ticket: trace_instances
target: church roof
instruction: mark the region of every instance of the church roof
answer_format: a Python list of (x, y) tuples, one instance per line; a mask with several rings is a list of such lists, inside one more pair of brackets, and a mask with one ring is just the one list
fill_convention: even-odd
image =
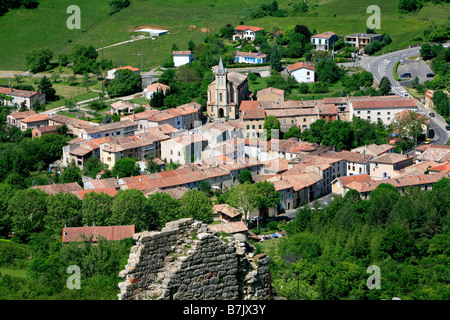
[(222, 56), (220, 56), (220, 58), (218, 66), (215, 71), (215, 73), (220, 73), (222, 74), (227, 72), (227, 71), (224, 67), (222, 59)]

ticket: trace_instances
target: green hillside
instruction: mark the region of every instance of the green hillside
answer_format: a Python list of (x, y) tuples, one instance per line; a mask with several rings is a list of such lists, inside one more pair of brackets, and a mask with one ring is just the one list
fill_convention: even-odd
[[(404, 15), (397, 12), (398, 0), (390, 1), (384, 0), (380, 1), (366, 0), (355, 1), (345, 0), (322, 0), (308, 1), (310, 8), (309, 12), (302, 16), (277, 18), (271, 17), (249, 20), (250, 13), (264, 2), (260, 0), (172, 0), (168, 1), (156, 0), (131, 0), (131, 6), (113, 15), (109, 15), (108, 0), (57, 0), (40, 0), (38, 9), (13, 9), (0, 18), (0, 30), (2, 30), (2, 44), (0, 48), (0, 70), (25, 70), (24, 57), (26, 52), (33, 48), (50, 48), (56, 56), (61, 53), (68, 53), (76, 43), (91, 44), (98, 48), (123, 41), (130, 40), (132, 35), (138, 35), (133, 30), (138, 27), (143, 26), (168, 29), (170, 33), (154, 40), (142, 40), (104, 49), (104, 58), (113, 60), (115, 65), (132, 65), (140, 68), (141, 60), (137, 53), (143, 52), (145, 70), (158, 65), (171, 58), (170, 52), (173, 42), (181, 49), (187, 49), (188, 40), (192, 40), (196, 43), (202, 42), (206, 35), (206, 27), (214, 34), (228, 23), (235, 25), (243, 21), (248, 24), (264, 27), (268, 31), (285, 28), (298, 24), (303, 24), (318, 32), (330, 30), (342, 35), (357, 32), (365, 32), (368, 15), (365, 11), (369, 5), (377, 4), (381, 9), (381, 29), (376, 31), (389, 33), (394, 41), (386, 50), (404, 47), (416, 36), (432, 23), (439, 24), (446, 20), (449, 4), (435, 5), (429, 2), (417, 13)], [(70, 14), (66, 13), (67, 6), (77, 4), (81, 10), (81, 30), (70, 30), (65, 26)], [(287, 0), (278, 0), (279, 8), (291, 8), (293, 1)]]

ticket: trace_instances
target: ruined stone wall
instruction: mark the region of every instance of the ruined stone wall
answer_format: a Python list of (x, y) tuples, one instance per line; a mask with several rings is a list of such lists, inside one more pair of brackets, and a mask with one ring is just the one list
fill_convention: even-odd
[(138, 300), (151, 299), (176, 300), (199, 299), (234, 300), (269, 299), (269, 272), (268, 268), (269, 258), (264, 255), (254, 255), (255, 248), (244, 241), (240, 241), (230, 237), (222, 239), (212, 234), (207, 225), (189, 218), (170, 222), (159, 232), (146, 232), (135, 234), (136, 245), (132, 247), (129, 258), (124, 270), (119, 275), (125, 279), (119, 285), (121, 292), (118, 296), (119, 300)]

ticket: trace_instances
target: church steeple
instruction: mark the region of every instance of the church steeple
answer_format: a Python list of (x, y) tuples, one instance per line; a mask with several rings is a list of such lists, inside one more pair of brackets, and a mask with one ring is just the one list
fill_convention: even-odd
[(216, 74), (225, 74), (227, 71), (224, 67), (222, 59), (222, 55), (220, 55), (220, 58), (218, 66), (215, 71)]

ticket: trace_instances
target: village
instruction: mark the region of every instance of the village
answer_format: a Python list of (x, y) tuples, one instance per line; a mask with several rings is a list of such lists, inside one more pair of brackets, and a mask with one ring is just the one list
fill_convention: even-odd
[[(393, 144), (371, 144), (348, 150), (307, 142), (295, 137), (283, 139), (283, 133), (296, 126), (300, 131), (308, 130), (317, 121), (351, 121), (358, 118), (387, 125), (412, 113), (418, 113), (424, 118), (423, 133), (428, 136), (428, 117), (419, 112), (418, 101), (407, 95), (325, 97), (314, 100), (285, 100), (285, 90), (269, 87), (259, 90), (256, 95), (249, 91), (248, 73), (228, 70), (221, 59), (212, 69), (215, 79), (208, 85), (206, 113), (199, 103), (192, 102), (164, 110), (119, 99), (111, 104), (110, 115), (120, 116), (120, 121), (108, 123), (96, 123), (63, 115), (34, 112), (33, 107), (36, 102), (45, 103), (45, 94), (16, 89), (0, 88), (3, 94), (11, 98), (5, 100), (8, 105), (25, 105), (26, 111), (13, 112), (7, 116), (7, 125), (30, 131), (33, 138), (48, 134), (58, 134), (58, 128), (64, 126), (68, 134), (74, 138), (62, 149), (62, 157), (52, 169), (61, 171), (72, 163), (81, 169), (90, 158), (97, 157), (109, 171), (123, 158), (135, 158), (141, 174), (132, 176), (102, 178), (102, 171), (95, 178), (83, 177), (83, 187), (75, 183), (34, 186), (50, 194), (65, 192), (73, 193), (81, 199), (88, 192), (103, 192), (113, 196), (121, 190), (138, 189), (145, 195), (164, 192), (178, 199), (188, 190), (198, 188), (204, 181), (216, 192), (223, 192), (239, 184), (239, 176), (244, 171), (250, 172), (252, 181), (269, 181), (282, 198), (268, 213), (269, 218), (293, 212), (304, 205), (310, 205), (325, 197), (344, 196), (350, 190), (356, 190), (363, 199), (368, 199), (371, 193), (379, 184), (387, 183), (402, 191), (409, 187), (418, 187), (424, 190), (431, 189), (435, 183), (444, 177), (450, 177), (450, 146), (430, 144), (430, 139), (417, 146), (408, 154), (395, 153)], [(226, 204), (214, 204), (214, 220), (221, 223), (212, 225), (214, 232), (241, 233), (248, 237), (249, 226), (244, 223), (242, 212)], [(285, 73), (295, 78), (298, 83), (315, 82), (317, 70), (305, 61), (286, 66)], [(310, 37), (316, 50), (328, 51), (336, 40), (336, 35), (330, 31)], [(235, 62), (245, 64), (266, 63), (265, 54), (237, 51)], [(381, 35), (373, 34), (352, 34), (345, 39), (360, 50)], [(236, 26), (233, 40), (244, 38), (248, 41), (253, 41), (261, 28), (249, 26)], [(156, 94), (170, 90), (168, 85), (155, 81), (145, 87), (141, 96), (149, 100)], [(177, 67), (192, 63), (194, 57), (192, 51), (173, 51), (173, 65)], [(126, 69), (139, 74), (140, 69), (129, 66), (109, 70), (107, 79), (113, 79), (116, 71)], [(276, 129), (268, 130), (265, 124), (268, 117), (275, 118), (279, 125)], [(146, 170), (148, 160), (155, 164), (157, 168), (152, 174)], [(261, 218), (261, 212), (252, 212), (251, 218)], [(64, 233), (70, 232), (71, 226), (66, 227)], [(261, 240), (251, 231), (251, 237)], [(273, 131), (270, 140), (267, 131)], [(136, 108), (145, 109), (135, 113)]]

